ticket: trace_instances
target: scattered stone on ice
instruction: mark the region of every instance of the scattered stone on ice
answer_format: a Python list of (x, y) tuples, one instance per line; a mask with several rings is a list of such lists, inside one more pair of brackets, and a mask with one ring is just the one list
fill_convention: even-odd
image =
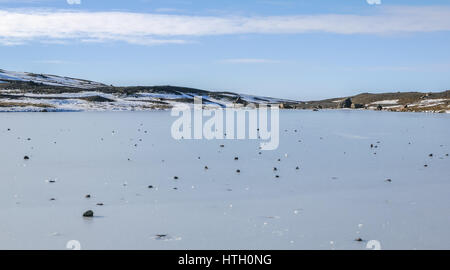
[(84, 214), (83, 212), (83, 217), (93, 217), (94, 216), (94, 212), (91, 210), (86, 211)]

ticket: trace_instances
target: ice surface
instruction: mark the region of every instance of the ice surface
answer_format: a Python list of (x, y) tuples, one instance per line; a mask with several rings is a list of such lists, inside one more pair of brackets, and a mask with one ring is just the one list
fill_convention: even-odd
[[(383, 249), (450, 249), (450, 157), (450, 114), (397, 113), (364, 111), (303, 111), (280, 111), (280, 146), (277, 150), (258, 152), (259, 142), (254, 140), (173, 140), (169, 128), (175, 119), (167, 112), (105, 112), (53, 113), (0, 113), (0, 165), (0, 249), (65, 249), (67, 241), (78, 240), (83, 249), (364, 249), (368, 240), (379, 240)], [(87, 219), (82, 217), (83, 212), (90, 209), (95, 212), (95, 218)], [(159, 239), (156, 234), (168, 234)], [(360, 237), (364, 242), (353, 241)]]

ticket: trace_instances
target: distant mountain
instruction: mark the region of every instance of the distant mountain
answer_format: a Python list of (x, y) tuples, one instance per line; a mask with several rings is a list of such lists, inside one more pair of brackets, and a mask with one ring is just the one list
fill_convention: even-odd
[(450, 91), (437, 93), (405, 92), (374, 94), (366, 93), (353, 96), (314, 101), (300, 101), (240, 94), (228, 92), (209, 91), (191, 88), (172, 86), (142, 86), (120, 87), (110, 86), (97, 82), (53, 75), (22, 72), (13, 72), (0, 69), (0, 111), (76, 111), (121, 110), (145, 110), (168, 109), (181, 104), (193, 104), (194, 96), (201, 96), (204, 106), (217, 106), (221, 107), (232, 106), (238, 107), (247, 106), (258, 106), (262, 104), (275, 104), (283, 109), (310, 109), (314, 110), (327, 109), (361, 109), (420, 112), (445, 112), (450, 113)]

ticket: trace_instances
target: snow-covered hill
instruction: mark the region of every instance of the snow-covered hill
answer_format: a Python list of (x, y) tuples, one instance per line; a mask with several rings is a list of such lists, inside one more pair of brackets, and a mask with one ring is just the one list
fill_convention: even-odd
[(142, 86), (120, 87), (108, 86), (101, 83), (84, 80), (45, 74), (39, 74), (7, 71), (0, 69), (0, 111), (71, 111), (138, 110), (168, 109), (183, 104), (193, 104), (195, 97), (201, 97), (203, 105), (224, 107), (231, 106), (246, 106), (250, 104), (284, 104), (296, 104), (296, 101), (266, 97), (239, 94), (230, 92), (217, 92), (183, 87), (169, 86)]
[(255, 107), (262, 104), (276, 105), (285, 109), (334, 109), (338, 108), (349, 109), (362, 109), (425, 112), (445, 112), (450, 113), (450, 91), (435, 93), (405, 92), (371, 94), (367, 93), (354, 96), (303, 102), (299, 101), (226, 92), (209, 91), (185, 87), (169, 86), (138, 86), (120, 87), (110, 86), (96, 82), (53, 75), (28, 73), (24, 72), (13, 72), (0, 69), (0, 112), (5, 111), (93, 111), (169, 109), (184, 104), (194, 104), (194, 97), (201, 97), (203, 105), (209, 107)]
[(24, 72), (20, 72), (8, 71), (0, 69), (0, 80), (5, 81), (17, 81), (28, 82), (41, 83), (45, 85), (58, 86), (73, 87), (85, 89), (89, 89), (103, 87), (106, 85), (100, 83), (86, 80), (64, 77), (53, 75), (43, 74), (39, 74)]

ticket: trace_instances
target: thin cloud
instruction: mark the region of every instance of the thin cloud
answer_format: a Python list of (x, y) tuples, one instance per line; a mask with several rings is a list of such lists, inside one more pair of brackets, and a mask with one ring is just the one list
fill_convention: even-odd
[(46, 64), (50, 64), (57, 65), (64, 64), (68, 63), (68, 62), (61, 60), (37, 60), (39, 61), (34, 61), (35, 63)]
[(379, 35), (397, 33), (432, 32), (439, 31), (450, 31), (450, 7), (427, 6), (415, 7), (401, 6), (403, 7), (382, 7), (370, 15), (326, 14), (316, 15), (243, 17), (197, 16), (120, 12), (77, 12), (58, 10), (53, 11), (31, 10), (26, 11), (8, 10), (0, 11), (0, 44), (18, 44), (36, 41), (88, 41), (105, 42), (118, 41), (144, 45), (172, 43), (179, 44), (188, 43), (189, 38), (204, 36), (241, 34), (298, 34), (316, 32), (340, 34), (344, 35), (359, 34), (372, 34)]
[(163, 13), (170, 13), (177, 12), (181, 12), (184, 10), (173, 8), (158, 8), (154, 10), (156, 11), (154, 12)]
[(380, 5), (382, 4), (381, 0), (366, 0), (369, 5)]
[(81, 0), (67, 0), (67, 3), (70, 5), (80, 5), (81, 4)]
[(37, 3), (46, 2), (55, 1), (53, 0), (0, 0), (0, 3)]
[(220, 61), (224, 63), (244, 64), (256, 64), (273, 63), (279, 63), (280, 61), (268, 59), (264, 59), (248, 58), (238, 58), (234, 59), (227, 59)]

